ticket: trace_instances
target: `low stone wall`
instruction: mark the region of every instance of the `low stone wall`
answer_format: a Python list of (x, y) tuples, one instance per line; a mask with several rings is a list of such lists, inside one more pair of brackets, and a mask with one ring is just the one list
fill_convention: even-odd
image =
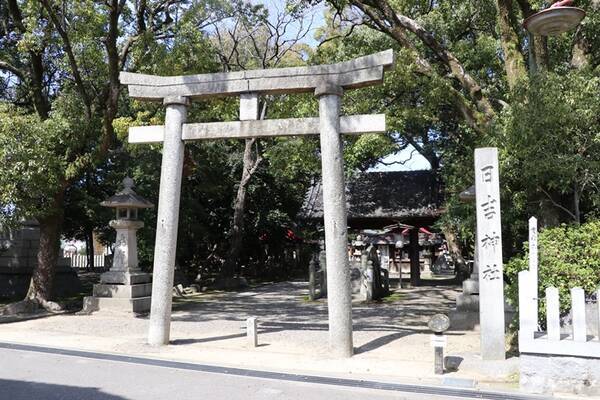
[(520, 358), (520, 386), (522, 390), (532, 393), (550, 394), (559, 393), (569, 393), (594, 396), (600, 395), (600, 359), (536, 354), (522, 354)]
[[(21, 298), (25, 296), (29, 287), (32, 272), (37, 263), (37, 254), (39, 246), (39, 226), (34, 220), (23, 223), (19, 229), (0, 229), (0, 298)], [(70, 260), (66, 258), (59, 258), (57, 265), (53, 294), (54, 297), (70, 296), (81, 292), (81, 284), (76, 273), (70, 266)]]

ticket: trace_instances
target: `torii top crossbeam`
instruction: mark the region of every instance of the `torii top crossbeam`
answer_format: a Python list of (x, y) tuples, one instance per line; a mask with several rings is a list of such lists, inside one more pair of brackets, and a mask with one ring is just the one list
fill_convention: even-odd
[(190, 99), (219, 96), (232, 96), (247, 93), (272, 94), (312, 92), (321, 84), (327, 82), (336, 84), (344, 89), (358, 88), (383, 82), (384, 71), (392, 67), (394, 62), (394, 55), (392, 49), (347, 61), (333, 64), (313, 66), (241, 71), (237, 72), (217, 73), (167, 77), (125, 72), (120, 72), (120, 80), (122, 84), (127, 85), (130, 97), (141, 100), (154, 101), (161, 101), (165, 98), (170, 97), (182, 96)]

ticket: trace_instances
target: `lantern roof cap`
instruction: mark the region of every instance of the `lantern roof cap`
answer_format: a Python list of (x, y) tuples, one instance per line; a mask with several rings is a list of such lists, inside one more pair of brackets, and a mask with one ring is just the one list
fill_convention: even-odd
[(153, 208), (154, 204), (139, 195), (133, 190), (134, 182), (132, 178), (126, 177), (123, 181), (123, 189), (118, 192), (114, 195), (100, 203), (102, 206), (116, 208)]

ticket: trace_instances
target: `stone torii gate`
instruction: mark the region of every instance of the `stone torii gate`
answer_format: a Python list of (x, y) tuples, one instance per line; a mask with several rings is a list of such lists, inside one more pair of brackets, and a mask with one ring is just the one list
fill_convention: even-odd
[[(129, 129), (129, 143), (163, 142), (163, 147), (153, 272), (152, 297), (148, 343), (152, 345), (164, 345), (169, 343), (173, 284), (184, 148), (184, 142), (194, 140), (307, 135), (320, 135), (323, 181), (324, 215), (328, 289), (329, 347), (335, 357), (350, 357), (353, 352), (350, 278), (347, 263), (347, 216), (341, 134), (353, 134), (385, 132), (385, 114), (371, 115), (339, 116), (342, 91), (382, 83), (384, 72), (393, 66), (394, 58), (392, 49), (340, 63), (326, 65), (167, 77), (121, 72), (119, 81), (127, 86), (131, 98), (149, 101), (162, 101), (166, 109), (165, 126), (133, 127)], [(258, 120), (258, 96), (262, 94), (302, 93), (313, 91), (319, 100), (319, 118)], [(192, 100), (209, 98), (219, 96), (240, 96), (240, 122), (186, 123), (187, 109)]]

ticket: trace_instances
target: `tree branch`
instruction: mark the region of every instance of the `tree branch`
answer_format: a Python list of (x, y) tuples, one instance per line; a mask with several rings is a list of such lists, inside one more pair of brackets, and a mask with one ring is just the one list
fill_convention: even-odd
[(568, 214), (573, 220), (577, 221), (577, 218), (574, 213), (573, 213), (568, 209), (561, 205), (555, 201), (553, 199), (549, 193), (542, 188), (540, 186), (540, 189), (547, 197), (554, 206), (562, 210)]
[[(39, 50), (28, 50), (30, 62), (30, 72), (29, 77), (31, 88), (30, 94), (32, 98), (36, 112), (41, 119), (45, 119), (49, 117), (50, 105), (47, 96), (44, 90), (44, 66), (42, 57), (44, 49)], [(15, 25), (21, 34), (26, 34), (27, 32), (25, 25), (23, 22), (23, 16), (16, 0), (7, 0), (8, 8), (10, 14)]]
[(0, 69), (8, 71), (20, 78), (22, 81), (25, 80), (26, 75), (25, 71), (22, 70), (18, 68), (7, 62), (0, 60)]
[(42, 5), (47, 12), (55, 28), (61, 37), (63, 42), (63, 47), (69, 61), (69, 63), (76, 85), (81, 96), (86, 109), (86, 115), (90, 120), (92, 115), (91, 108), (91, 101), (84, 84), (75, 55), (74, 54), (69, 36), (63, 27), (53, 7), (49, 4), (47, 0), (39, 0)]
[(536, 12), (531, 6), (531, 5), (528, 0), (517, 0), (517, 2), (520, 8), (524, 18), (527, 18), (532, 15)]
[(410, 154), (409, 158), (406, 159), (401, 161), (386, 162), (382, 160), (381, 160), (377, 163), (387, 166), (395, 165), (397, 164), (404, 165), (412, 159), (415, 153), (417, 153), (419, 152), (415, 149), (413, 149)]
[[(450, 72), (450, 76), (455, 79), (468, 94), (484, 118), (481, 122), (486, 127), (496, 114), (489, 100), (483, 95), (481, 87), (465, 69), (461, 63), (453, 54), (434, 38), (435, 37), (414, 20), (406, 16), (396, 13), (386, 0), (365, 1), (361, 0), (351, 0), (351, 3), (365, 13), (379, 28), (382, 32), (386, 33), (405, 47), (418, 54), (415, 46), (411, 44), (406, 35), (406, 31), (413, 33), (424, 44), (433, 51), (436, 56)], [(418, 64), (425, 69), (431, 69), (431, 65), (423, 59), (417, 56)]]

